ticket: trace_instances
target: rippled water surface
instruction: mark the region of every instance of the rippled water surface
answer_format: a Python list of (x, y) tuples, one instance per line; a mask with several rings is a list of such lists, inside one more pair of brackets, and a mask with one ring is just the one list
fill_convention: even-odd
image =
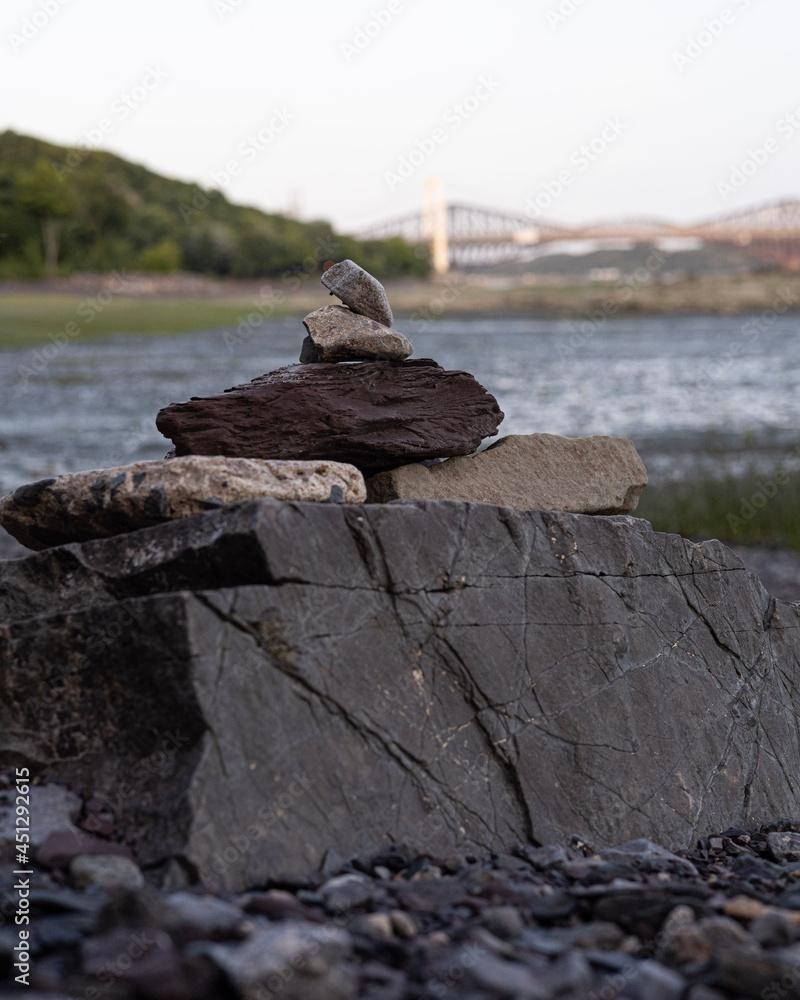
[[(431, 356), (446, 367), (469, 370), (497, 397), (506, 416), (500, 433), (611, 434), (632, 437), (646, 458), (652, 482), (690, 467), (693, 462), (724, 454), (726, 461), (781, 462), (800, 433), (800, 318), (783, 316), (776, 319), (703, 317), (627, 319), (593, 326), (571, 321), (483, 318), (444, 320), (421, 329), (399, 319), (396, 325), (414, 342), (415, 356)], [(232, 345), (222, 330), (165, 336), (119, 335), (106, 340), (72, 343), (46, 361), (31, 348), (0, 352), (0, 493), (38, 478), (74, 470), (104, 467), (163, 456), (170, 445), (155, 429), (154, 416), (163, 405), (198, 395), (211, 394), (297, 360), (304, 331), (298, 319), (268, 322), (246, 342)]]

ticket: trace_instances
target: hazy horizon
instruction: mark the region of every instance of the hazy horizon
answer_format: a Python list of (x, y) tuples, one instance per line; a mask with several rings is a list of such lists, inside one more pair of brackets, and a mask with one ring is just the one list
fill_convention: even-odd
[(796, 178), (800, 143), (800, 96), (789, 88), (800, 9), (785, 0), (656, 3), (645, 10), (633, 0), (501, 0), (490, 13), (476, 3), (424, 7), (416, 0), (385, 0), (335, 7), (312, 0), (301, 9), (265, 10), (258, 0), (175, 0), (168, 6), (145, 0), (132, 12), (111, 9), (97, 0), (8, 0), (2, 13), (4, 58), (0, 78), (15, 100), (0, 111), (0, 126), (60, 144), (107, 149), (165, 175), (221, 188), (230, 200), (272, 211), (298, 210), (302, 218), (323, 217), (345, 232), (420, 208), (425, 179), (442, 176), (447, 198), (566, 223), (640, 214), (685, 222), (800, 193)]

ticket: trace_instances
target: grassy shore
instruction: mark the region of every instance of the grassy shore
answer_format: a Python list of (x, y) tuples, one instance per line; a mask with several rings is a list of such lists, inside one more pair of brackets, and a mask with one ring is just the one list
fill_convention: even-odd
[[(145, 279), (136, 294), (112, 294), (104, 292), (103, 279), (98, 278), (95, 286), (85, 280), (79, 291), (77, 282), (13, 288), (0, 294), (0, 348), (41, 344), (74, 323), (80, 333), (66, 331), (68, 336), (101, 336), (116, 332), (167, 333), (236, 326), (243, 317), (300, 316), (330, 301), (316, 279), (292, 285), (209, 282), (206, 287), (195, 277), (189, 294), (164, 293), (153, 279)], [(400, 282), (386, 286), (401, 329), (403, 319), (433, 320), (440, 316), (488, 314), (572, 318), (609, 318), (628, 315), (712, 313), (717, 314), (758, 313), (776, 306), (800, 309), (800, 275), (771, 274), (745, 277), (714, 277), (663, 284), (619, 285), (582, 284), (558, 285), (482, 284), (453, 277), (425, 282)]]
[(731, 544), (768, 546), (800, 550), (800, 472), (787, 472), (779, 468), (772, 476), (751, 471), (739, 476), (713, 477), (694, 477), (689, 481), (646, 488), (635, 515), (650, 521), (655, 530), (680, 534), (690, 539), (699, 540), (715, 538)]
[[(117, 297), (104, 306), (93, 296), (12, 293), (0, 297), (0, 349), (47, 343), (51, 335), (56, 336), (65, 331), (68, 337), (97, 337), (119, 332), (154, 334), (185, 332), (195, 330), (230, 327), (234, 329), (242, 317), (253, 311), (252, 300), (237, 297), (213, 299), (189, 298), (166, 298), (162, 299)], [(286, 313), (276, 309), (271, 315), (276, 316)]]

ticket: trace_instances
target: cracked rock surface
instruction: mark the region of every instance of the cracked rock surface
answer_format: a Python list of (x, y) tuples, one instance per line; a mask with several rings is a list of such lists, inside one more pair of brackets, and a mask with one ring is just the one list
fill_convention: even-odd
[(773, 600), (731, 552), (716, 541), (696, 545), (629, 517), (594, 517), (441, 501), (345, 506), (264, 501), (233, 506), (116, 538), (59, 547), (0, 566), (0, 762), (13, 760), (109, 799), (136, 860), (161, 879), (190, 878), (234, 892), (283, 875), (316, 871), (328, 851), (344, 858), (370, 857), (399, 845), (414, 854), (476, 854), (579, 837), (598, 848), (647, 837), (672, 850), (689, 847), (703, 830), (758, 826), (767, 818), (796, 813), (800, 749), (798, 737), (798, 608)]

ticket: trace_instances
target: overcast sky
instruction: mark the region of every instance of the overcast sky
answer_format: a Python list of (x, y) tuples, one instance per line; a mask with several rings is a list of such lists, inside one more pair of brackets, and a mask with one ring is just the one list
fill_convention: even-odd
[(325, 217), (346, 231), (420, 208), (426, 178), (443, 177), (447, 198), (570, 223), (617, 216), (644, 215), (686, 221), (781, 197), (800, 196), (800, 74), (797, 54), (800, 8), (797, 0), (380, 0), (365, 2), (244, 0), (3, 0), (1, 11), (0, 130), (6, 127), (63, 144), (102, 146), (166, 175), (222, 187), (230, 200), (282, 211), (299, 199), (302, 218)]

